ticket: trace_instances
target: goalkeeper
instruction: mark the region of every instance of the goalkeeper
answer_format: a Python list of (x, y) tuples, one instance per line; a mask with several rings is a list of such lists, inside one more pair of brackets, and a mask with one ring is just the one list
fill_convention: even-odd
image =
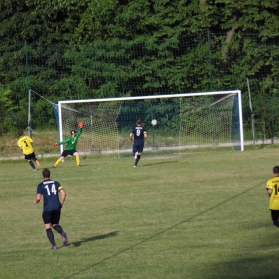
[(76, 150), (76, 148), (78, 141), (79, 136), (82, 134), (83, 122), (79, 122), (78, 125), (79, 129), (77, 133), (75, 130), (72, 130), (71, 132), (71, 136), (69, 137), (65, 140), (54, 144), (53, 147), (64, 144), (67, 144), (62, 153), (61, 157), (57, 160), (53, 166), (53, 168), (55, 168), (60, 164), (63, 159), (69, 155), (77, 157), (76, 158), (76, 165), (79, 167), (81, 167), (80, 162), (80, 158), (79, 154)]

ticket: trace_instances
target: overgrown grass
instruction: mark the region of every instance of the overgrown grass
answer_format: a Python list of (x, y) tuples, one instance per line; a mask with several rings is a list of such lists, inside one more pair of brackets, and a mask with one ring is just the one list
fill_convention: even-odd
[[(76, 168), (74, 160), (67, 160), (55, 169), (51, 169), (52, 177), (63, 185), (67, 193), (67, 199), (62, 212), (61, 225), (68, 234), (69, 242), (68, 246), (62, 248), (60, 236), (54, 231), (59, 250), (51, 251), (41, 217), (42, 203), (37, 205), (33, 204), (37, 185), (42, 180), (41, 171), (33, 172), (27, 162), (6, 161), (0, 163), (1, 184), (0, 207), (1, 216), (0, 245), (1, 278), (37, 278), (122, 278), (191, 278), (225, 279), (240, 278), (250, 279), (261, 278), (278, 278), (277, 266), (279, 245), (279, 230), (271, 223), (265, 184), (266, 180), (272, 176), (271, 171), (274, 165), (279, 164), (275, 149), (263, 149), (240, 152), (213, 152), (155, 157), (142, 156), (138, 168), (133, 168), (134, 159), (130, 157), (114, 159), (82, 160), (83, 168)], [(54, 160), (41, 161), (42, 167), (52, 167)]]

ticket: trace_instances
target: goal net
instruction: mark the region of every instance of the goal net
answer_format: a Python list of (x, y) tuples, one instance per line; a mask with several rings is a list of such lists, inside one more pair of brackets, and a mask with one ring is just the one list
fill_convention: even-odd
[[(241, 94), (240, 90), (231, 91), (196, 93), (164, 95), (118, 98), (58, 101), (59, 137), (61, 141), (70, 135), (71, 130), (76, 129), (79, 121), (84, 121), (83, 132), (79, 139), (79, 143), (77, 149), (80, 154), (87, 157), (104, 156), (118, 157), (122, 154), (131, 153), (132, 144), (129, 140), (129, 134), (137, 119), (142, 119), (143, 125), (148, 130), (148, 137), (145, 141), (144, 153), (153, 152), (170, 152), (177, 153), (212, 150), (221, 150), (225, 149), (244, 150), (243, 138)], [(157, 120), (157, 126), (151, 126), (152, 118)]]

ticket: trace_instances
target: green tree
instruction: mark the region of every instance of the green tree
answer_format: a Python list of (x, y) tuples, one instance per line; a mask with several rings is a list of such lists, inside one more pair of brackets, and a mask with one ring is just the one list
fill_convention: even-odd
[(11, 93), (11, 90), (6, 90), (2, 87), (0, 85), (0, 111), (2, 115), (8, 113), (15, 111), (18, 107), (13, 102), (10, 97)]
[[(96, 98), (129, 95), (146, 95), (155, 94), (245, 88), (246, 77), (250, 79), (252, 92), (265, 98), (270, 94), (274, 95), (278, 93), (279, 55), (278, 46), (279, 34), (279, 5), (275, 0), (258, 1), (246, 0), (241, 2), (225, 0), (174, 0), (106, 0), (102, 1), (92, 0), (29, 0), (23, 1), (5, 0), (0, 2), (0, 72), (0, 84), (11, 90), (10, 97), (14, 102), (20, 104), (19, 110), (27, 105), (27, 88), (30, 87), (55, 102), (59, 99)], [(43, 107), (39, 101), (34, 103), (38, 111)], [(247, 95), (244, 90), (243, 99), (247, 100)], [(40, 97), (34, 96), (35, 101)]]

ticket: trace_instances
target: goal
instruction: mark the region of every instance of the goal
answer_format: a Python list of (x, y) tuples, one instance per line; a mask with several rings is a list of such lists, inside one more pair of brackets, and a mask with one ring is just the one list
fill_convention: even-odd
[[(243, 134), (241, 93), (239, 90), (229, 91), (193, 93), (117, 98), (58, 101), (58, 117), (59, 137), (61, 141), (70, 135), (70, 131), (77, 128), (77, 122), (84, 121), (83, 133), (79, 139), (78, 152), (85, 157), (105, 156), (118, 157), (122, 154), (131, 153), (131, 143), (129, 139), (129, 134), (137, 119), (141, 119), (148, 132), (148, 137), (145, 142), (144, 153), (170, 152), (177, 153), (227, 149), (244, 151)], [(157, 126), (150, 125), (153, 119), (157, 120)]]

